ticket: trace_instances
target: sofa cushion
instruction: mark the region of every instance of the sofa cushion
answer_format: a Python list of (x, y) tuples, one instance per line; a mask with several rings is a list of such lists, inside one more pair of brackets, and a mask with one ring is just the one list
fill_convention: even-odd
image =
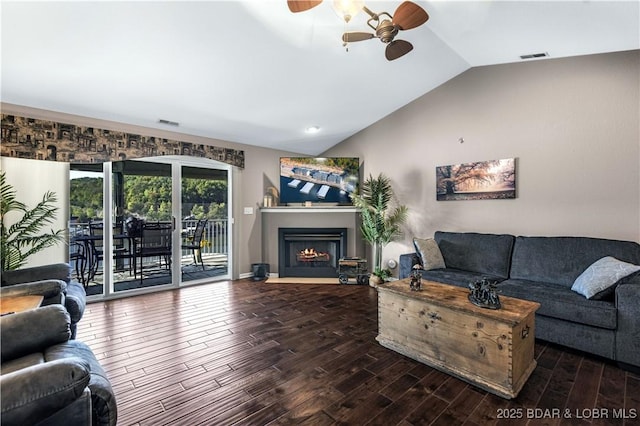
[(24, 268), (2, 272), (1, 286), (4, 286), (38, 281), (52, 279), (56, 279), (64, 281), (66, 283), (70, 282), (71, 271), (68, 263), (56, 263), (54, 264)]
[(2, 424), (36, 424), (42, 420), (54, 414), (77, 399), (82, 395), (90, 380), (89, 365), (78, 358), (69, 358), (35, 365), (18, 371), (2, 375), (1, 397), (2, 401)]
[(65, 300), (64, 294), (66, 290), (67, 285), (64, 281), (55, 279), (47, 279), (25, 283), (20, 283), (6, 286), (0, 288), (0, 294), (4, 297), (35, 295), (39, 295), (43, 296), (43, 301), (42, 305), (55, 304), (55, 303), (62, 304)]
[(613, 330), (581, 324), (574, 322), (566, 321), (541, 315), (536, 315), (535, 326), (536, 334), (536, 338), (600, 356), (608, 358), (612, 360), (616, 359), (615, 349), (618, 344), (616, 337), (616, 330)]
[(512, 250), (515, 237), (511, 235), (506, 235), (471, 233), (461, 233), (437, 231), (434, 236), (439, 246), (447, 268), (450, 268), (478, 273), (505, 279), (509, 277)]
[(608, 329), (617, 329), (617, 311), (613, 301), (589, 300), (580, 295), (563, 285), (516, 279), (509, 279), (499, 284), (498, 289), (501, 295), (534, 301), (542, 304), (536, 314)]
[(45, 362), (44, 357), (42, 352), (36, 352), (17, 358), (9, 360), (2, 362), (0, 369), (0, 374), (4, 375), (24, 368), (30, 367), (34, 365), (40, 364)]
[(4, 316), (0, 318), (0, 326), (2, 331), (0, 335), (0, 349), (2, 362), (36, 352), (41, 352), (46, 348), (57, 343), (66, 342), (70, 336), (70, 320), (69, 315), (61, 305), (52, 305)]
[(476, 282), (485, 278), (494, 281), (502, 281), (503, 278), (495, 276), (450, 268), (431, 270), (425, 271), (421, 270), (421, 274), (423, 279), (457, 286), (467, 288), (469, 284)]
[(73, 323), (79, 322), (84, 313), (86, 305), (86, 293), (84, 287), (80, 284), (72, 280), (67, 286), (67, 290), (65, 306), (70, 315), (71, 321)]
[(614, 257), (608, 256), (600, 259), (589, 266), (575, 281), (571, 289), (589, 299), (602, 299), (608, 293), (610, 294), (612, 290), (619, 281), (631, 274), (640, 270), (640, 266), (620, 261)]
[(572, 286), (578, 276), (593, 263), (600, 258), (607, 256), (612, 256), (622, 261), (634, 264), (640, 264), (640, 245), (634, 242), (610, 240), (585, 237), (521, 237), (516, 237), (513, 253), (510, 278), (560, 284), (568, 288)]
[(89, 366), (90, 376), (91, 377), (88, 385), (91, 391), (93, 421), (93, 425), (115, 426), (117, 422), (117, 407), (115, 397), (109, 380), (105, 371), (88, 345), (83, 342), (75, 340), (71, 340), (67, 342), (49, 347), (45, 352), (45, 358), (47, 362), (55, 360), (65, 359), (70, 356), (79, 358)]
[(424, 270), (441, 269), (446, 267), (445, 263), (437, 242), (433, 239), (426, 239), (414, 238), (413, 240), (414, 246), (420, 258), (422, 266)]

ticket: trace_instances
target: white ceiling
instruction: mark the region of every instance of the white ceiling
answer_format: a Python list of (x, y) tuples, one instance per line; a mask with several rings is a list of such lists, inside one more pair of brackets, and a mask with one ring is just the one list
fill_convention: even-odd
[[(640, 1), (433, 1), (415, 0), (431, 15), (428, 23), (395, 37), (412, 42), (414, 51), (390, 63), (384, 57), (384, 45), (376, 39), (350, 44), (347, 52), (339, 39), (346, 26), (334, 13), (329, 0), (311, 10), (293, 15), (283, 0), (221, 1), (13, 2), (1, 0), (2, 102), (97, 118), (312, 155), (319, 154), (471, 67), (520, 61), (521, 54), (547, 52), (553, 58), (640, 48)], [(366, 1), (367, 6), (375, 12), (394, 12), (400, 1)], [(350, 31), (367, 31), (363, 12), (346, 27)], [(181, 123), (178, 128), (157, 123), (160, 118)], [(309, 136), (303, 129), (317, 124), (321, 131)]]

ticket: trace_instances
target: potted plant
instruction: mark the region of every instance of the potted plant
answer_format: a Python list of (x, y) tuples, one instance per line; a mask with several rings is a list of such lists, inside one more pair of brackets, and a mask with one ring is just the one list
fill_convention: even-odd
[[(25, 265), (28, 257), (44, 249), (64, 241), (63, 230), (51, 231), (47, 233), (41, 233), (42, 229), (54, 220), (58, 209), (55, 205), (57, 198), (55, 193), (48, 191), (44, 194), (43, 198), (34, 208), (30, 209), (23, 203), (17, 200), (15, 189), (7, 183), (4, 171), (0, 176), (0, 245), (1, 267), (3, 271), (17, 269)], [(11, 225), (7, 224), (7, 215), (16, 213), (23, 214), (21, 218)]]
[(361, 230), (363, 238), (372, 246), (372, 261), (373, 276), (385, 280), (390, 276), (389, 271), (382, 268), (382, 251), (385, 245), (401, 234), (400, 226), (405, 222), (407, 215), (407, 207), (403, 205), (392, 207), (393, 192), (389, 178), (381, 173), (375, 178), (371, 175), (362, 183), (359, 194), (352, 194), (351, 197), (356, 207), (360, 210), (362, 219)]
[(391, 272), (389, 269), (385, 269), (375, 268), (371, 275), (370, 282), (373, 284), (379, 284), (386, 281), (387, 280), (391, 277)]

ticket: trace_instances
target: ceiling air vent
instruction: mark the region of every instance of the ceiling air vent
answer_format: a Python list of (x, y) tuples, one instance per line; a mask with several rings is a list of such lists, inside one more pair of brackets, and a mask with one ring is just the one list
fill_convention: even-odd
[(179, 123), (177, 122), (167, 120), (163, 119), (159, 119), (157, 123), (164, 124), (177, 127), (179, 126)]
[(549, 54), (546, 52), (542, 52), (544, 53), (535, 53), (531, 54), (521, 55), (520, 58), (524, 60), (529, 59), (540, 58), (545, 57), (549, 57)]

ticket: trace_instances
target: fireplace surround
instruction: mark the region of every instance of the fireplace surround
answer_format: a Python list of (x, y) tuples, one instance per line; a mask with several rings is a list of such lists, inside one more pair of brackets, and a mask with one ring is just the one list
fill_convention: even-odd
[(254, 257), (262, 262), (270, 265), (270, 276), (277, 277), (281, 276), (279, 269), (279, 228), (347, 228), (347, 246), (346, 251), (342, 253), (343, 257), (360, 257), (365, 258), (367, 246), (361, 236), (359, 226), (360, 224), (358, 210), (351, 206), (313, 206), (309, 207), (287, 206), (277, 206), (266, 208), (260, 208), (261, 221), (261, 252)]
[(278, 269), (280, 277), (337, 277), (338, 260), (347, 254), (347, 228), (278, 228)]

